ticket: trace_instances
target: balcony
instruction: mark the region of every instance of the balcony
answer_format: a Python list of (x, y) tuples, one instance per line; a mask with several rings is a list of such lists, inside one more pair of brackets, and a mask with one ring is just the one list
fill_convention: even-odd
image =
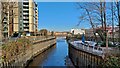
[(7, 22), (6, 18), (5, 20), (4, 18), (3, 22)]
[(23, 17), (23, 19), (29, 19), (29, 17)]
[(24, 27), (29, 27), (29, 25), (24, 25)]
[(30, 1), (26, 0), (24, 0), (22, 1), (26, 3), (27, 2), (28, 3)]
[(24, 31), (29, 31), (29, 29), (24, 29)]
[(29, 23), (29, 21), (23, 21), (23, 23)]
[(23, 1), (23, 5), (29, 5), (29, 1)]
[(28, 11), (30, 9), (23, 9), (23, 11)]
[(8, 31), (6, 30), (4, 31), (2, 32), (4, 33), (8, 33)]
[(23, 13), (23, 15), (29, 15), (29, 13)]
[(23, 5), (23, 9), (25, 7), (29, 7), (29, 5)]

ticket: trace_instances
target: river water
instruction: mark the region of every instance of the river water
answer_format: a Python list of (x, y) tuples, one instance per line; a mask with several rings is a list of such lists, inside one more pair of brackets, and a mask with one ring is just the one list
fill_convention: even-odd
[(47, 50), (45, 53), (38, 56), (34, 59), (32, 63), (30, 63), (30, 66), (39, 66), (36, 68), (41, 67), (55, 66), (62, 66), (66, 67), (66, 64), (70, 64), (69, 63), (66, 63), (66, 59), (67, 61), (68, 62), (68, 58), (69, 60), (68, 55), (68, 45), (65, 39), (60, 39), (62, 38), (58, 39), (57, 38), (57, 42), (55, 46)]

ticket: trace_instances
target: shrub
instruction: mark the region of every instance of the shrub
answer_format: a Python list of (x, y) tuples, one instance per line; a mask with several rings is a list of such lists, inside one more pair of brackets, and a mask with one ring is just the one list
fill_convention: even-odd
[(17, 55), (21, 54), (25, 52), (25, 50), (30, 49), (30, 47), (32, 44), (31, 40), (30, 42), (29, 39), (25, 38), (19, 38), (15, 41), (8, 42), (2, 45), (2, 56), (4, 56), (3, 60), (4, 59), (6, 61), (7, 61), (16, 56)]

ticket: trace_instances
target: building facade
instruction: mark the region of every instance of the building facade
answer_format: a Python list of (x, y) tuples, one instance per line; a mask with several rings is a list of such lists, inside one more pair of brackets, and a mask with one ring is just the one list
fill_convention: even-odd
[[(112, 27), (113, 26), (111, 26), (107, 27), (106, 26), (108, 33), (108, 37), (111, 38), (113, 37), (113, 34), (114, 34), (114, 38), (118, 38), (118, 33), (119, 35), (118, 30), (119, 32), (119, 27), (117, 26), (116, 25), (113, 30)], [(93, 29), (91, 27), (90, 29), (86, 29), (85, 32), (85, 36), (90, 37), (94, 37)], [(97, 29), (102, 29), (101, 25), (100, 27), (94, 28), (96, 30)], [(97, 37), (101, 37), (97, 34), (99, 33), (95, 33)], [(112, 34), (112, 29), (113, 31), (113, 32)], [(96, 32), (97, 31), (95, 31), (95, 32)]]
[[(4, 26), (3, 31), (4, 37), (7, 37), (15, 35), (13, 34), (24, 35), (22, 34), (27, 35), (35, 35), (37, 33), (38, 29), (38, 10), (37, 3), (32, 0), (23, 0), (23, 2), (15, 2), (14, 5), (10, 6), (8, 6), (8, 12), (5, 16), (7, 17), (5, 19), (4, 17), (3, 24), (3, 28)], [(12, 8), (12, 9), (9, 8), (13, 7)]]
[(15, 4), (17, 5), (13, 7), (15, 8), (14, 11), (15, 15), (14, 24), (14, 29), (13, 27), (14, 32), (21, 33), (22, 34), (23, 33), (27, 35), (35, 35), (35, 34), (38, 30), (38, 11), (37, 4), (32, 0), (23, 0), (23, 2), (18, 2), (18, 4)]
[(92, 37), (94, 36), (93, 29), (91, 27), (90, 29), (86, 29), (85, 32), (85, 36), (89, 37), (87, 36)]
[(71, 33), (75, 35), (80, 34), (80, 35), (85, 34), (85, 29), (71, 29)]

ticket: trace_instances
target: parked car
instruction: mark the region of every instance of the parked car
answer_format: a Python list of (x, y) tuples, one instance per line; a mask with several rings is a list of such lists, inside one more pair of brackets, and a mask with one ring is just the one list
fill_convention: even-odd
[(22, 36), (18, 33), (15, 34), (8, 39), (10, 40), (15, 40), (21, 37)]

